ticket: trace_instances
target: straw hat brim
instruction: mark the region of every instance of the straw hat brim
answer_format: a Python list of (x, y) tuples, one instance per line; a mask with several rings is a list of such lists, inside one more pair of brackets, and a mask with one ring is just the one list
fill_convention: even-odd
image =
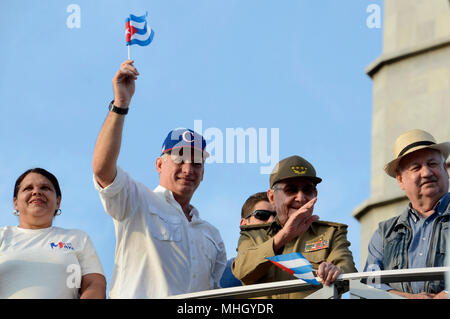
[(384, 168), (385, 172), (390, 176), (396, 178), (396, 171), (399, 164), (402, 158), (408, 154), (409, 154), (415, 151), (426, 148), (435, 149), (441, 152), (444, 156), (445, 160), (447, 159), (450, 153), (450, 142), (446, 142), (437, 144), (429, 145), (423, 145), (412, 148), (403, 154), (392, 161), (386, 164)]

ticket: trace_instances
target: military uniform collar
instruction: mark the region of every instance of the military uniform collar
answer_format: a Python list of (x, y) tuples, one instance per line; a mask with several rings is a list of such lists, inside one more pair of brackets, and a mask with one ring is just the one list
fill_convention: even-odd
[[(274, 220), (270, 225), (269, 223), (270, 226), (267, 231), (267, 235), (272, 236), (273, 236), (280, 231), (283, 227), (283, 225), (281, 225), (277, 217), (276, 216)], [(318, 224), (315, 222), (313, 222), (307, 231), (311, 231), (315, 236), (318, 232)]]
[(270, 225), (270, 226), (267, 231), (267, 235), (269, 236), (273, 236), (279, 232), (283, 227), (280, 223), (277, 217), (276, 216), (274, 220)]

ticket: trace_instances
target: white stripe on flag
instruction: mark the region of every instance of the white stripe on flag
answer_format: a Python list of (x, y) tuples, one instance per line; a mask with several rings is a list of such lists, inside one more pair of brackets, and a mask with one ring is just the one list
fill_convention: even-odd
[(303, 266), (310, 265), (310, 263), (305, 259), (298, 258), (298, 259), (289, 260), (285, 261), (279, 261), (279, 263), (288, 268), (295, 268)]
[(312, 274), (314, 273), (310, 272), (308, 273), (296, 274), (294, 273), (293, 275), (298, 278), (302, 279), (311, 280), (316, 279), (316, 277)]
[(148, 27), (147, 30), (146, 34), (140, 34), (136, 33), (131, 36), (131, 40), (135, 39), (137, 40), (144, 41), (148, 39), (150, 35), (151, 31), (150, 27), (149, 29)]
[[(144, 29), (145, 25), (145, 22), (138, 22), (131, 20), (129, 21), (131, 26), (135, 27), (137, 29)], [(146, 26), (149, 28), (149, 25)]]

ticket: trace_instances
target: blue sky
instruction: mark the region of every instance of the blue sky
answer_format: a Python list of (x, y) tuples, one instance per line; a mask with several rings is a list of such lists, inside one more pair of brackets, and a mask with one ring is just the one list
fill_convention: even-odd
[[(92, 155), (96, 138), (107, 112), (107, 106), (113, 97), (111, 79), (127, 55), (124, 37), (124, 20), (128, 14), (142, 15), (147, 11), (155, 34), (153, 42), (147, 47), (132, 46), (131, 54), (140, 75), (125, 126), (119, 164), (136, 179), (153, 188), (159, 183), (154, 163), (166, 134), (174, 127), (194, 127), (194, 120), (201, 120), (203, 131), (213, 130), (223, 133), (225, 147), (226, 129), (266, 130), (279, 129), (279, 159), (296, 154), (310, 161), (323, 181), (318, 187), (319, 197), (315, 211), (322, 219), (348, 224), (352, 251), (359, 270), (360, 237), (360, 225), (352, 216), (352, 210), (370, 196), (371, 123), (372, 119), (372, 81), (363, 71), (382, 52), (382, 28), (368, 28), (366, 21), (370, 14), (366, 10), (370, 4), (384, 5), (381, 0), (338, 1), (334, 0), (209, 0), (99, 1), (75, 0), (17, 1), (7, 0), (0, 3), (0, 24), (3, 42), (0, 52), (0, 126), (2, 155), (0, 159), (0, 225), (18, 225), (17, 217), (13, 216), (12, 192), (15, 179), (30, 167), (44, 167), (58, 176), (62, 190), (62, 215), (54, 219), (55, 226), (82, 229), (90, 235), (99, 254), (109, 283), (114, 261), (115, 236), (112, 220), (104, 211), (92, 182)], [(239, 234), (240, 209), (248, 195), (268, 189), (269, 176), (259, 172), (263, 165), (258, 154), (257, 163), (249, 163), (250, 146), (236, 151), (247, 155), (244, 163), (217, 163), (206, 164), (204, 180), (192, 200), (203, 218), (220, 229), (229, 257), (234, 257)], [(69, 28), (66, 22), (71, 13), (65, 10), (71, 3), (80, 7), (80, 28)], [(270, 150), (273, 144), (264, 145)]]

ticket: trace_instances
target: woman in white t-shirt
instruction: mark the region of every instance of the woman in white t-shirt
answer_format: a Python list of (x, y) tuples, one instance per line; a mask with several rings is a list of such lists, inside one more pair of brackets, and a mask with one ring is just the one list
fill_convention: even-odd
[(40, 167), (25, 171), (16, 181), (14, 191), (14, 214), (19, 217), (19, 226), (0, 226), (0, 298), (65, 298), (69, 299), (84, 298), (106, 298), (106, 282), (101, 264), (91, 240), (85, 233), (79, 230), (70, 230), (52, 226), (53, 218), (60, 213), (61, 193), (58, 181), (54, 175)]

